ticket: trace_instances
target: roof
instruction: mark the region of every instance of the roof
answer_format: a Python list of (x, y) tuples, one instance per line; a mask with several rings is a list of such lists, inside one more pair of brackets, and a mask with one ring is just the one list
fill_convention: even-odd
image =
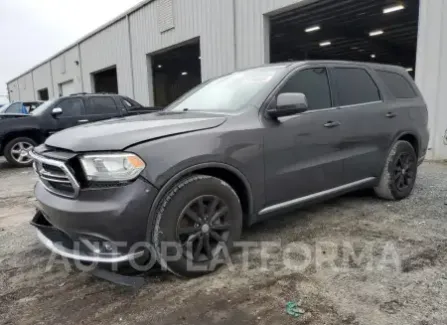
[(378, 68), (383, 67), (381, 68), (400, 69), (405, 70), (405, 68), (397, 65), (384, 64), (375, 62), (352, 61), (345, 60), (307, 60), (303, 61), (290, 61), (285, 63), (290, 63), (294, 65), (295, 66), (304, 64), (309, 63), (309, 64), (314, 63), (318, 63), (330, 65), (331, 64), (343, 64), (350, 65), (367, 66), (373, 68)]
[(17, 80), (27, 74), (31, 72), (37, 68), (47, 63), (76, 46), (80, 45), (81, 43), (97, 34), (111, 26), (117, 22), (125, 18), (129, 15), (143, 7), (149, 3), (156, 0), (143, 0), (131, 8), (115, 18), (97, 28), (80, 39), (59, 51), (56, 54), (34, 66), (18, 76), (8, 81), (7, 84)]

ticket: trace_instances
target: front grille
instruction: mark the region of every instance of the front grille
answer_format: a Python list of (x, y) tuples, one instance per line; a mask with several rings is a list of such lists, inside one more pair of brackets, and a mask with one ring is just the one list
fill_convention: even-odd
[(79, 194), (80, 186), (70, 168), (62, 161), (49, 158), (39, 155), (32, 151), (31, 150), (30, 154), (34, 161), (34, 169), (44, 185), (49, 191), (61, 196), (73, 198)]

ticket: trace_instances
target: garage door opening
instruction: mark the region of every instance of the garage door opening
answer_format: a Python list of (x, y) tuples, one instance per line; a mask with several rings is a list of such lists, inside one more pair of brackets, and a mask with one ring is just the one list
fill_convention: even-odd
[(191, 89), (201, 83), (201, 69), (200, 44), (199, 39), (180, 46), (151, 56), (153, 77), (154, 97), (155, 106), (165, 107), (166, 106)]
[(328, 60), (342, 60), (365, 61), (394, 64), (406, 67), (412, 76), (415, 68), (418, 27), (419, 0), (408, 0), (403, 2), (395, 0), (321, 0), (292, 10), (274, 15), (270, 17), (270, 62), (319, 59)]
[(60, 97), (65, 96), (67, 96), (76, 92), (75, 89), (75, 85), (72, 79), (63, 83), (58, 84), (59, 94)]
[(93, 85), (93, 91), (96, 93), (113, 93), (118, 94), (118, 89), (117, 70), (115, 66), (114, 67), (108, 68), (99, 72), (92, 73)]
[(48, 88), (46, 88), (38, 90), (38, 99), (44, 101), (48, 100), (49, 98)]

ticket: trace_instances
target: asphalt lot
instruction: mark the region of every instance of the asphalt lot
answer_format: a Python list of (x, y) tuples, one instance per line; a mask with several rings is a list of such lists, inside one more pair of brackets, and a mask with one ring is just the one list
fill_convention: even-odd
[[(233, 265), (223, 267), (213, 275), (191, 280), (179, 279), (166, 273), (145, 277), (147, 284), (138, 291), (113, 284), (78, 271), (67, 272), (61, 262), (46, 271), (50, 253), (37, 242), (34, 230), (28, 223), (34, 212), (32, 189), (36, 179), (31, 169), (11, 169), (0, 157), (0, 324), (89, 324), (319, 324), (369, 324), (373, 325), (396, 324), (415, 324), (420, 325), (447, 324), (447, 204), (447, 165), (426, 162), (421, 166), (415, 191), (409, 199), (398, 202), (379, 201), (367, 192), (345, 196), (267, 221), (246, 230), (243, 239), (247, 241), (281, 241), (282, 248), (273, 249), (267, 267), (263, 267), (260, 248), (250, 249), (248, 269), (243, 269), (244, 262), (240, 251), (233, 256)], [(295, 242), (310, 248), (313, 256), (313, 262), (302, 272), (284, 265), (284, 248)], [(357, 254), (362, 251), (371, 252), (363, 262), (347, 257), (342, 248), (346, 243), (351, 244)], [(305, 313), (297, 319), (286, 313), (285, 306), (288, 301), (299, 302)], [(318, 267), (318, 253), (335, 257), (333, 265)]]

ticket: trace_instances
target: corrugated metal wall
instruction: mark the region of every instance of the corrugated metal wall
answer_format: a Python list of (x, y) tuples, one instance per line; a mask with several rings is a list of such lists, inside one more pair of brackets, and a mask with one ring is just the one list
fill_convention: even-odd
[(7, 87), (9, 91), (9, 99), (11, 102), (20, 100), (21, 97), (20, 96), (18, 84), (17, 80), (10, 82), (7, 86)]
[(49, 98), (52, 98), (54, 95), (54, 91), (52, 86), (51, 71), (50, 65), (51, 64), (47, 63), (40, 66), (33, 71), (34, 86), (36, 94), (36, 99), (38, 99), (37, 95), (37, 91), (46, 88), (48, 89)]
[(20, 98), (26, 98), (30, 100), (34, 100), (34, 92), (33, 77), (31, 73), (28, 73), (18, 79), (18, 84), (19, 88)]
[(132, 77), (130, 61), (129, 42), (127, 24), (127, 20), (123, 19), (88, 39), (80, 44), (80, 48), (82, 63), (82, 76), (84, 84), (84, 91), (90, 92), (93, 90), (91, 82), (92, 82), (91, 74), (112, 66), (116, 66), (117, 72), (119, 92), (124, 95), (132, 96)]
[(161, 33), (158, 25), (157, 4), (153, 2), (148, 4), (130, 16), (130, 25), (132, 48), (132, 56), (134, 69), (135, 99), (146, 104), (153, 104), (153, 97), (150, 67), (147, 60), (147, 55), (200, 36), (202, 81), (235, 70), (234, 36), (233, 0), (174, 0), (173, 5), (173, 12), (174, 28)]
[(447, 159), (447, 54), (447, 0), (421, 0), (419, 22), (418, 48), (416, 70), (416, 81), (423, 94), (428, 106), (429, 112), (429, 125), (431, 138), (430, 138), (428, 158), (435, 159)]
[(61, 84), (70, 81), (74, 81), (74, 88), (76, 92), (82, 92), (82, 86), (80, 65), (76, 65), (75, 61), (80, 61), (79, 58), (78, 47), (76, 46), (51, 61), (51, 66), (53, 78), (52, 92), (55, 96), (59, 96), (59, 84)]

